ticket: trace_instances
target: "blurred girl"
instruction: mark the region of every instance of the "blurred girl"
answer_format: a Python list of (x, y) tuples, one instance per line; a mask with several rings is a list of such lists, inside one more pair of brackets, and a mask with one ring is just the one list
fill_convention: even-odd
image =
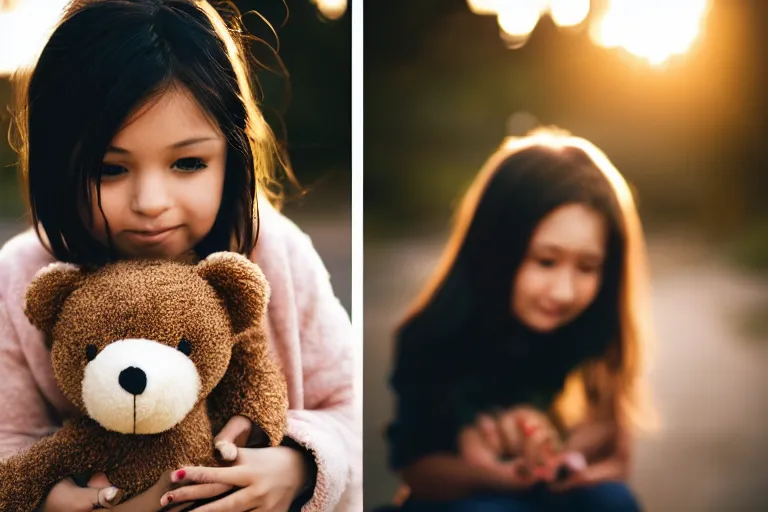
[[(649, 417), (641, 393), (641, 359), (650, 334), (643, 233), (628, 185), (603, 153), (588, 141), (552, 130), (542, 130), (521, 139), (507, 141), (487, 162), (463, 200), (453, 234), (435, 274), (398, 330), (395, 368), (391, 382), (396, 395), (397, 415), (389, 430), (391, 464), (411, 490), (404, 510), (591, 510), (638, 510), (638, 504), (625, 483), (630, 463), (632, 426)], [(567, 455), (580, 455), (587, 467), (576, 466), (566, 481), (556, 481), (554, 475), (537, 476), (536, 466), (545, 463), (544, 445), (533, 443), (535, 431), (561, 433)], [(528, 426), (513, 417), (522, 408), (543, 413), (528, 415)], [(511, 440), (526, 439), (522, 457)]]

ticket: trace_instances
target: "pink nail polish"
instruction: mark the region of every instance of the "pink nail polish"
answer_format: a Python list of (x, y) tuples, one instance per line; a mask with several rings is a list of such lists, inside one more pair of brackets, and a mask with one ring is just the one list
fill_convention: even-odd
[(172, 481), (175, 483), (179, 481), (184, 479), (186, 476), (186, 471), (182, 469), (177, 471), (172, 475)]

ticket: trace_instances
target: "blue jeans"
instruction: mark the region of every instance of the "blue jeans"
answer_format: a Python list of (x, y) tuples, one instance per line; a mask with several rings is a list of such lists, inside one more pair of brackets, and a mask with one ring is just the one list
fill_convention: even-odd
[(402, 508), (402, 512), (567, 512), (640, 512), (642, 508), (627, 485), (617, 482), (607, 482), (597, 485), (578, 488), (562, 493), (550, 493), (546, 489), (538, 488), (528, 492), (511, 494), (484, 494), (452, 502), (437, 502), (407, 501)]

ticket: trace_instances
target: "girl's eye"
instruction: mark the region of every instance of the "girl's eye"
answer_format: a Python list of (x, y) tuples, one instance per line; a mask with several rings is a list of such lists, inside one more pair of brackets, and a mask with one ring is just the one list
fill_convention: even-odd
[(556, 264), (556, 260), (552, 258), (539, 258), (538, 261), (539, 265), (546, 268), (550, 268), (555, 266)]
[(600, 268), (599, 266), (583, 266), (579, 268), (581, 272), (587, 274), (593, 274), (599, 272)]
[(107, 164), (103, 164), (100, 170), (101, 177), (106, 177), (106, 178), (119, 176), (127, 172), (127, 169), (123, 166)]
[(180, 159), (173, 163), (173, 167), (181, 171), (186, 172), (192, 172), (201, 170), (206, 168), (207, 166), (202, 159), (195, 157), (189, 157)]

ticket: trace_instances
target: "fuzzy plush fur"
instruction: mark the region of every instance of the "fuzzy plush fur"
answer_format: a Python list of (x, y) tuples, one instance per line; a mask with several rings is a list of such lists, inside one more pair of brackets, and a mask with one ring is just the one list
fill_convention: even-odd
[[(64, 394), (83, 413), (53, 435), (0, 464), (0, 510), (34, 510), (56, 482), (73, 475), (103, 472), (128, 498), (150, 487), (165, 471), (187, 465), (216, 465), (212, 432), (235, 414), (248, 417), (266, 433), (272, 446), (281, 442), (286, 431), (288, 402), (285, 379), (269, 353), (264, 327), (269, 287), (260, 269), (246, 258), (232, 253), (217, 253), (196, 265), (165, 261), (122, 261), (89, 272), (58, 263), (41, 271), (28, 288), (25, 312), (32, 323), (45, 333), (50, 347), (54, 374)], [(163, 404), (175, 398), (173, 386), (198, 386), (198, 400), (186, 414), (177, 412), (178, 422), (163, 431), (151, 433), (118, 432), (105, 427), (88, 412), (113, 409), (110, 415), (133, 414), (133, 432), (137, 432), (142, 420), (152, 425), (151, 414), (166, 410)], [(122, 367), (114, 368), (114, 360), (107, 361), (106, 348), (119, 341), (139, 346), (156, 343), (175, 349), (178, 353), (159, 347), (159, 353), (169, 353), (167, 368), (159, 360), (143, 361), (139, 350), (124, 366), (144, 375), (145, 386), (123, 388)], [(114, 385), (115, 392), (84, 393), (84, 376), (97, 370), (108, 377), (111, 370), (121, 385)], [(180, 382), (166, 377), (182, 352), (194, 365), (192, 372), (180, 372)]]

